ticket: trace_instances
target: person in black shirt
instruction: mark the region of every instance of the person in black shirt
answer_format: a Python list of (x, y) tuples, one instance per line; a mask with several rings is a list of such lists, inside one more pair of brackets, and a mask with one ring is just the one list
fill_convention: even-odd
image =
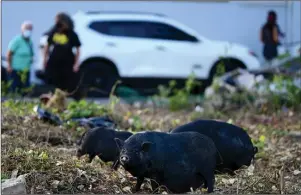
[(260, 39), (263, 44), (264, 44), (263, 49), (263, 55), (266, 61), (271, 62), (271, 60), (272, 60), (278, 56), (278, 53), (277, 48), (280, 44), (279, 38), (277, 37), (282, 36), (282, 37), (286, 36), (282, 33), (277, 23), (277, 16), (275, 12), (273, 11), (269, 11), (268, 16), (267, 22), (265, 23), (261, 29), (260, 34)]
[[(47, 43), (44, 50), (44, 55), (43, 62), (45, 70), (45, 74), (47, 75), (47, 82), (59, 88), (68, 92), (71, 92), (76, 89), (79, 80), (78, 77), (79, 66), (78, 61), (80, 53), (80, 49), (81, 43), (76, 33), (73, 29), (74, 27), (72, 19), (68, 15), (64, 13), (59, 13), (56, 17), (56, 23), (54, 27), (50, 29), (47, 33), (48, 37), (47, 39)], [(75, 54), (73, 52), (73, 47), (77, 48)], [(51, 52), (50, 50), (51, 45), (53, 48)]]

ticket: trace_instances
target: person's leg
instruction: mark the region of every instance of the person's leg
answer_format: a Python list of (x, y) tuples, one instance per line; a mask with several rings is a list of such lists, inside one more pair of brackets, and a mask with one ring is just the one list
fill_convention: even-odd
[(70, 80), (69, 81), (68, 85), (69, 89), (69, 92), (75, 93), (73, 95), (72, 93), (72, 98), (73, 98), (77, 101), (79, 101), (82, 97), (82, 86), (80, 82), (81, 82), (80, 79), (80, 75), (81, 74), (77, 73), (72, 72), (71, 75), (72, 75)]
[(26, 78), (25, 87), (28, 88), (31, 86), (30, 77), (31, 75), (29, 70), (26, 74)]
[(14, 70), (10, 73), (8, 73), (8, 81), (10, 82), (9, 91), (12, 93), (16, 93), (20, 91), (21, 83), (21, 79), (19, 75), (19, 71)]
[(54, 61), (56, 62), (49, 63), (45, 73), (46, 73), (45, 75), (47, 83), (48, 84), (54, 86), (56, 88), (62, 89), (63, 87), (62, 83), (64, 79), (62, 75), (62, 69), (58, 67), (61, 67), (56, 65), (63, 64), (58, 61)]
[(80, 92), (81, 90), (79, 84), (79, 73), (77, 73), (73, 72), (73, 70), (74, 58), (69, 58), (71, 59), (66, 59), (65, 64), (64, 62), (65, 67), (63, 71), (63, 74), (66, 79), (64, 81), (64, 86), (68, 92), (68, 93), (72, 93), (71, 96), (73, 98), (76, 100), (79, 100), (81, 95)]
[[(69, 93), (73, 93), (71, 95), (73, 98), (77, 95), (78, 90), (76, 91), (75, 91), (77, 87), (77, 83), (76, 78), (77, 75), (70, 69), (66, 69), (62, 70), (62, 77), (65, 79), (62, 79), (61, 84), (62, 88), (67, 92)], [(74, 98), (76, 99), (78, 99), (79, 98)]]
[(266, 67), (270, 67), (271, 66), (271, 62), (273, 54), (272, 51), (273, 53), (272, 49), (273, 49), (271, 45), (272, 44), (266, 44), (265, 46), (264, 44), (263, 55), (265, 59), (265, 65)]
[(5, 68), (1, 65), (1, 81), (7, 82), (8, 78), (7, 80), (7, 72)]
[(265, 65), (266, 67), (270, 67), (271, 65), (271, 59), (267, 58), (265, 58)]
[(56, 88), (60, 88), (58, 89), (64, 90), (64, 76), (63, 78), (62, 74), (60, 70), (57, 70), (55, 74), (52, 75), (51, 79), (52, 83), (51, 81), (52, 85)]
[(25, 75), (25, 78), (22, 82), (22, 94), (25, 95), (29, 93), (30, 81), (30, 71), (26, 71), (23, 73), (21, 73)]
[(58, 88), (59, 88), (64, 91), (69, 92), (69, 90), (68, 85), (70, 78), (71, 80), (70, 75), (66, 74), (66, 70), (63, 69), (59, 71), (58, 78)]

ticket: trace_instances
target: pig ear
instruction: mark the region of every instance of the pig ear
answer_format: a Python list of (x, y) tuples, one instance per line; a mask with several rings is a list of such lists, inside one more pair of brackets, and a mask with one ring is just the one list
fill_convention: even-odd
[(119, 150), (121, 150), (122, 146), (123, 148), (124, 141), (118, 138), (114, 138), (114, 139)]
[(143, 142), (141, 146), (143, 151), (145, 152), (149, 151), (150, 148), (152, 144), (151, 142)]

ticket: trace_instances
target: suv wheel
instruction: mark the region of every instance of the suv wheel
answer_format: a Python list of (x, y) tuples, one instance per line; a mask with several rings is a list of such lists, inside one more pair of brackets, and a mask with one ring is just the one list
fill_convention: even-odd
[[(242, 68), (244, 69), (246, 68), (243, 64), (238, 61), (234, 60), (225, 60), (223, 63), (225, 67), (225, 73), (232, 71), (238, 68)], [(218, 65), (220, 62), (220, 61), (214, 65), (211, 70), (210, 73), (208, 80), (208, 85), (211, 85), (213, 81), (213, 79), (218, 70)]]
[(99, 97), (99, 96), (104, 97), (102, 96), (108, 97), (114, 84), (119, 78), (119, 76), (113, 66), (107, 63), (99, 61), (92, 61), (85, 64), (84, 64), (82, 70), (81, 68), (80, 73), (81, 77), (83, 74), (82, 87), (83, 85), (86, 90), (88, 90), (88, 96)]

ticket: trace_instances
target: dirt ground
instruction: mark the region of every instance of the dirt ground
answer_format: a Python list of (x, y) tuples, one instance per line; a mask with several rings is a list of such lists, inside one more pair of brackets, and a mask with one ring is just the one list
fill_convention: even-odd
[[(17, 175), (26, 174), (27, 192), (36, 194), (57, 193), (61, 194), (78, 193), (130, 193), (135, 184), (135, 178), (121, 168), (117, 171), (111, 170), (110, 163), (106, 164), (96, 157), (91, 164), (86, 163), (86, 157), (79, 160), (75, 157), (76, 146), (75, 142), (82, 132), (64, 127), (59, 127), (45, 123), (26, 113), (18, 113), (2, 106), (1, 125), (1, 180), (11, 177), (12, 173), (17, 171)], [(244, 128), (258, 145), (259, 152), (252, 166), (239, 169), (235, 176), (225, 175), (216, 175), (215, 192), (228, 194), (239, 193), (287, 193), (296, 194), (301, 193), (301, 138), (294, 134), (301, 134), (301, 112), (294, 112), (289, 110), (271, 114), (261, 114), (241, 109), (217, 115), (206, 115), (191, 111), (172, 112), (162, 109), (140, 109), (127, 106), (118, 106), (119, 119), (118, 124), (120, 129), (128, 129), (132, 127), (131, 116), (139, 116), (141, 130), (158, 130), (167, 131), (176, 126), (198, 118), (209, 118), (231, 122)], [(140, 193), (153, 193), (147, 180), (143, 185)], [(163, 185), (161, 193), (166, 193)], [(207, 193), (200, 190), (196, 193)]]

